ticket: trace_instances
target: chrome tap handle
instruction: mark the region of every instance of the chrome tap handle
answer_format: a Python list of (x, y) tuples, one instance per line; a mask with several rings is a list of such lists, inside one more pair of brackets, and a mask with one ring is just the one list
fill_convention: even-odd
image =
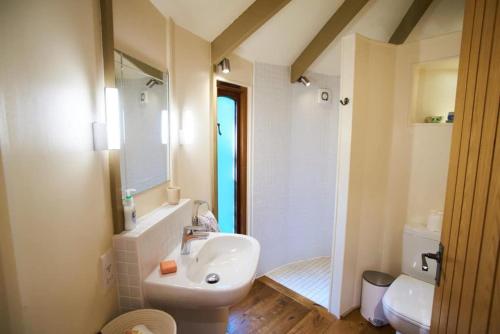
[(209, 210), (210, 210), (210, 206), (209, 206), (208, 202), (201, 200), (194, 200), (194, 207), (192, 219), (192, 224), (195, 226), (199, 225), (198, 215), (200, 206), (206, 204)]
[(202, 226), (186, 226), (183, 228), (185, 236), (186, 235), (192, 235), (197, 231), (201, 231), (206, 232), (206, 228)]
[(200, 226), (186, 226), (183, 228), (183, 232), (181, 246), (181, 255), (186, 255), (190, 253), (190, 249), (191, 241), (196, 240), (201, 240), (209, 238), (209, 234), (204, 227)]

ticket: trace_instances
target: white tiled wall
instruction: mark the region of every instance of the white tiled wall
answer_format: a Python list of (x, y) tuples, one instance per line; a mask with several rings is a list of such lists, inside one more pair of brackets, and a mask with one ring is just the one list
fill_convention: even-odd
[[(290, 84), (290, 67), (256, 63), (254, 69), (254, 88), (253, 133), (252, 235), (258, 239), (262, 247), (262, 252), (258, 272), (263, 273), (289, 262), (320, 256), (330, 256), (334, 211), (335, 170), (337, 143), (339, 78), (315, 73), (306, 73), (312, 84), (308, 88), (300, 84)], [(332, 102), (328, 104), (318, 104), (317, 99), (318, 88), (329, 88), (332, 93)]]
[(165, 205), (138, 220), (138, 226), (132, 231), (127, 231), (113, 237), (113, 245), (117, 270), (119, 302), (121, 311), (123, 312), (144, 307), (144, 300), (142, 292), (142, 282), (149, 274), (181, 241), (183, 227), (191, 224), (192, 201), (184, 199), (177, 206)]
[(255, 64), (254, 69), (253, 151), (252, 220), (251, 234), (261, 243), (261, 255), (258, 272), (262, 273), (287, 262), (287, 252), (286, 227), (288, 204), (288, 182), (289, 176), (288, 159), (291, 117), (289, 117), (291, 92), (289, 81), (289, 68), (285, 67), (263, 64)]

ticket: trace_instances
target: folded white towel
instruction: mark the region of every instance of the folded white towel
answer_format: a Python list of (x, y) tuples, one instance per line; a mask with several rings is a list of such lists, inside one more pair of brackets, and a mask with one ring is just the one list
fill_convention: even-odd
[(220, 231), (218, 223), (215, 217), (211, 211), (206, 211), (205, 213), (198, 215), (198, 221), (199, 225), (205, 227), (207, 231), (212, 232), (218, 232)]
[(141, 324), (142, 325), (137, 325), (132, 328), (132, 333), (137, 334), (154, 334), (153, 332), (149, 330), (146, 326)]

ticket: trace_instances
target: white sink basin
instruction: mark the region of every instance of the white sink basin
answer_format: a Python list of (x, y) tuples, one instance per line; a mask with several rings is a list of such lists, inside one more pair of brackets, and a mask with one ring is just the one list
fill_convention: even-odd
[[(208, 239), (191, 241), (191, 251), (189, 255), (180, 255), (180, 246), (165, 258), (177, 261), (177, 273), (162, 275), (158, 266), (145, 280), (143, 287), (146, 300), (153, 306), (160, 307), (203, 308), (214, 308), (227, 307), (238, 302), (246, 296), (252, 285), (255, 275), (260, 252), (260, 246), (257, 240), (248, 236), (236, 234), (210, 233)], [(205, 281), (206, 277), (212, 273), (218, 274), (219, 282), (211, 285)]]

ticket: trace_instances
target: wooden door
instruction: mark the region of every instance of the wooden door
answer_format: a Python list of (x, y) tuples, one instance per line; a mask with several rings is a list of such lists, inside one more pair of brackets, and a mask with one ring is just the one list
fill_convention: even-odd
[[(235, 218), (236, 222), (235, 229), (235, 233), (243, 234), (247, 234), (247, 224), (246, 220), (247, 214), (247, 125), (247, 88), (221, 81), (217, 81), (217, 98), (222, 97), (226, 97), (235, 101), (236, 105), (236, 167), (235, 204), (236, 214)], [(220, 209), (218, 203), (219, 197), (218, 176), (215, 183), (215, 204), (216, 214), (220, 214)], [(221, 134), (220, 124), (217, 123), (216, 132), (216, 136)], [(216, 164), (216, 170), (219, 170), (218, 161)], [(216, 176), (219, 174), (216, 172)]]
[(500, 0), (467, 0), (465, 11), (456, 102), (455, 116), (442, 237), (441, 240), (444, 246), (444, 260), (440, 286), (435, 290), (431, 329), (432, 333), (500, 333), (500, 257), (499, 248), (500, 226), (500, 142), (499, 113), (500, 79)]

